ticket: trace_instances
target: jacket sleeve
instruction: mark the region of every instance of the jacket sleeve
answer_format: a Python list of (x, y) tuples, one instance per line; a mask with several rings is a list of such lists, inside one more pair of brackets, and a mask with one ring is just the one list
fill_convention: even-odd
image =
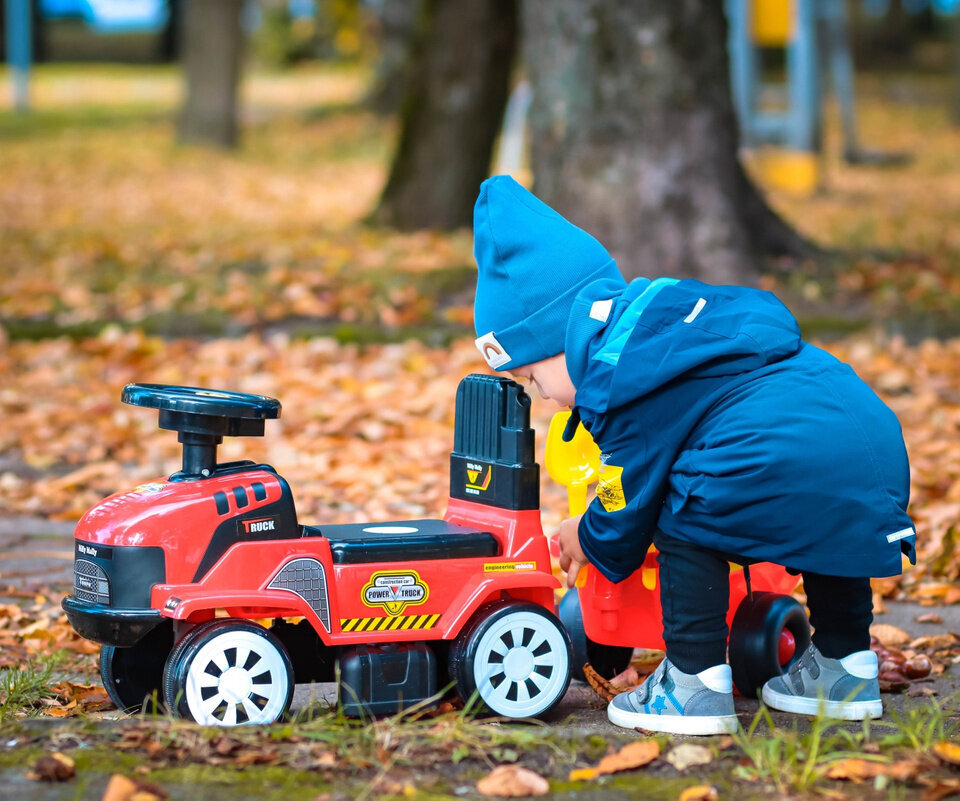
[(598, 432), (598, 442), (604, 455), (604, 463), (597, 489), (597, 494), (582, 518), (578, 530), (580, 545), (588, 559), (610, 581), (619, 582), (627, 578), (641, 565), (652, 542), (669, 484), (669, 476), (675, 456), (675, 445), (669, 436), (645, 436), (635, 415), (616, 415), (630, 419), (613, 428), (607, 420)]

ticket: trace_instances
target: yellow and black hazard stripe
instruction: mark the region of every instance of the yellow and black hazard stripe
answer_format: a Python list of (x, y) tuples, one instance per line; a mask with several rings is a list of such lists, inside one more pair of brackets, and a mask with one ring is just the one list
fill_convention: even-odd
[(409, 615), (400, 615), (393, 617), (378, 617), (350, 618), (340, 619), (342, 633), (355, 633), (360, 632), (429, 629), (435, 626), (441, 615), (437, 614)]

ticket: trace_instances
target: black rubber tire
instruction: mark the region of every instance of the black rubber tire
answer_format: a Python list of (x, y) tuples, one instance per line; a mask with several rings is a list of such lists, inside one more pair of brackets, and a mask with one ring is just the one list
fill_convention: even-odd
[[(557, 617), (538, 605), (527, 602), (500, 601), (482, 606), (474, 615), (471, 621), (452, 642), (449, 655), (449, 672), (464, 703), (469, 704), (479, 699), (479, 710), (509, 718), (537, 717), (545, 714), (563, 699), (570, 682), (571, 648), (568, 634)], [(525, 622), (516, 624), (524, 629), (524, 638), (519, 647), (540, 643), (533, 652), (527, 651), (527, 656), (538, 658), (551, 653), (555, 662), (547, 674), (535, 671), (548, 681), (542, 697), (524, 707), (518, 698), (508, 699), (514, 684), (519, 694), (520, 679), (505, 679), (500, 681), (509, 681), (507, 698), (491, 700), (478, 690), (475, 668), (478, 659), (483, 659), (482, 649), (487, 635), (495, 632), (504, 625), (522, 618)], [(537, 684), (528, 678), (524, 680), (525, 694), (530, 694), (530, 684)], [(519, 649), (511, 637), (511, 644), (507, 645), (508, 652)], [(550, 649), (542, 654), (536, 653), (545, 642)], [(555, 668), (561, 671), (557, 676), (552, 675)]]
[[(766, 592), (754, 592), (752, 603), (749, 597), (743, 600), (737, 610), (731, 626), (728, 647), (728, 660), (731, 667), (734, 685), (744, 698), (756, 698), (764, 683), (773, 677), (784, 674), (810, 644), (810, 628), (807, 616), (801, 604), (790, 596)], [(786, 665), (781, 665), (779, 658), (779, 641), (781, 632), (787, 628), (794, 637), (796, 645), (794, 655)]]
[(213, 720), (201, 721), (191, 712), (188, 694), (188, 676), (195, 658), (206, 645), (218, 638), (235, 634), (250, 635), (264, 640), (263, 649), (276, 651), (277, 663), (276, 667), (285, 674), (287, 687), (284, 696), (269, 719), (252, 721), (261, 724), (268, 724), (284, 718), (289, 708), (295, 685), (295, 679), (290, 657), (281, 641), (266, 629), (251, 621), (240, 619), (217, 619), (199, 625), (189, 631), (177, 644), (168, 658), (164, 669), (163, 686), (164, 702), (172, 713), (180, 717), (211, 725), (239, 725), (251, 721), (239, 719), (240, 704), (235, 704), (237, 718), (235, 724), (215, 715)]
[(110, 698), (121, 711), (132, 713), (141, 712), (152, 713), (158, 711), (162, 696), (164, 665), (173, 645), (173, 625), (168, 621), (154, 628), (132, 647), (103, 646), (100, 651), (99, 664), (102, 683)]
[(571, 674), (574, 679), (585, 682), (584, 666), (588, 663), (601, 676), (606, 679), (611, 679), (626, 669), (630, 664), (634, 651), (632, 647), (600, 644), (589, 638), (585, 633), (579, 596), (577, 588), (572, 588), (565, 593), (559, 604), (559, 617), (571, 640), (572, 650)]

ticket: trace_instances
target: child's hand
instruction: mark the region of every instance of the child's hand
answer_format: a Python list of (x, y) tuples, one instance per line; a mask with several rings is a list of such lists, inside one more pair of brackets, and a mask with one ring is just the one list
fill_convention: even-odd
[(559, 535), (560, 555), (559, 562), (560, 568), (566, 573), (566, 584), (568, 588), (572, 588), (576, 581), (577, 576), (580, 570), (589, 563), (579, 543), (578, 528), (582, 514), (562, 521), (560, 526)]

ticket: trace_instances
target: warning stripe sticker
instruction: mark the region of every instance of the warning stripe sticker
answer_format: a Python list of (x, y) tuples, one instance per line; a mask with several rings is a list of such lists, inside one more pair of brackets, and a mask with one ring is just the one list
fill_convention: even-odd
[(442, 614), (409, 615), (392, 617), (345, 618), (340, 620), (342, 632), (346, 633), (351, 632), (356, 633), (360, 632), (429, 629), (435, 626)]

